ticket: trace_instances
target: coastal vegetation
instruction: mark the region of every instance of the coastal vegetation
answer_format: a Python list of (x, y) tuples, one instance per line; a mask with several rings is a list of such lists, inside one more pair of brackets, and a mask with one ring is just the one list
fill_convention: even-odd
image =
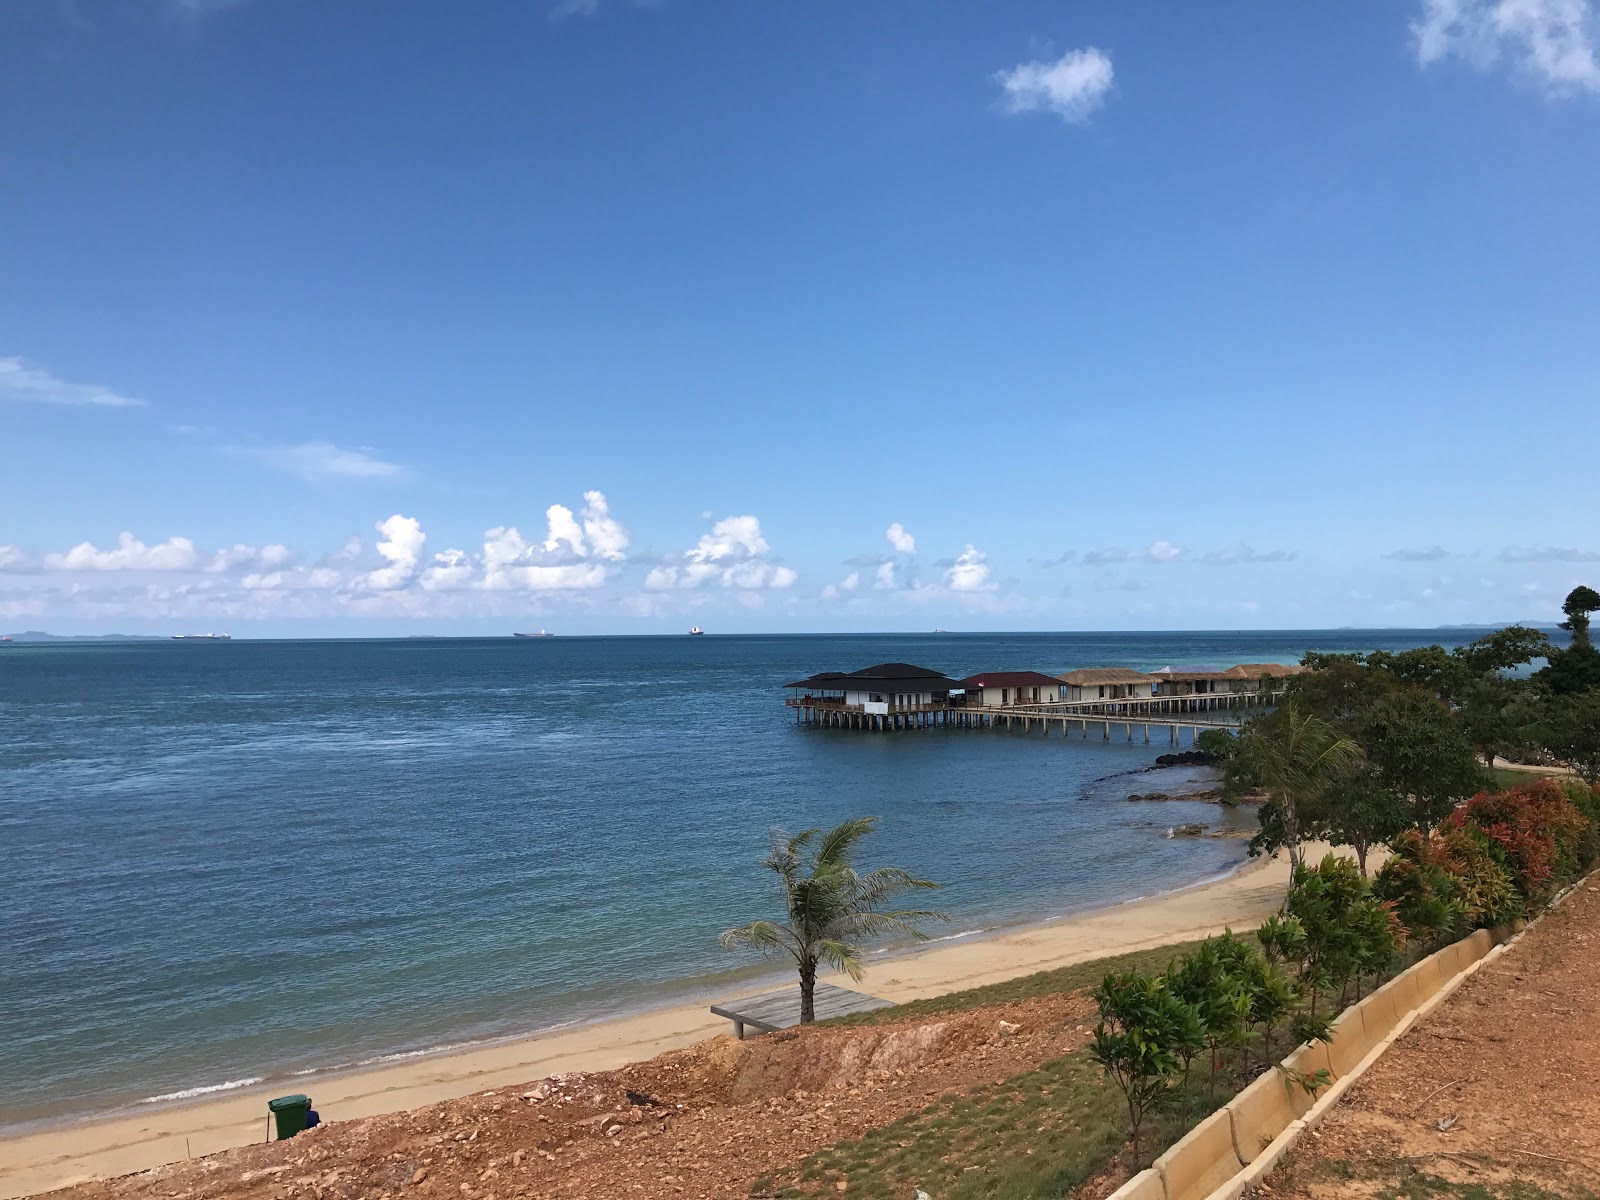
[[(1095, 996), (1100, 1015), (1091, 1051), (1124, 1099), (1135, 1164), (1142, 1162), (1139, 1137), (1148, 1114), (1170, 1109), (1195, 1110), (1197, 1085), (1211, 1101), (1220, 1081), (1245, 1082), (1274, 1061), (1273, 1030), (1287, 1025), (1292, 1043), (1330, 1039), (1331, 1021), (1344, 1008), (1408, 963), (1471, 931), (1537, 915), (1563, 887), (1587, 872), (1600, 857), (1600, 789), (1544, 778), (1502, 791), (1482, 791), (1428, 829), (1416, 823), (1392, 836), (1395, 852), (1371, 879), (1349, 859), (1329, 853), (1319, 864), (1297, 863), (1282, 910), (1257, 929), (1254, 943), (1227, 932), (1190, 950), (1161, 973), (1108, 972)], [(1199, 1084), (1190, 1066), (1202, 1048), (1210, 1052), (1210, 1070)], [(1309, 1075), (1290, 1082), (1314, 1091), (1328, 1080)]]
[[(1470, 797), (1508, 784), (1517, 777), (1496, 763), (1508, 761), (1568, 769), (1590, 784), (1600, 782), (1600, 655), (1591, 642), (1590, 615), (1600, 609), (1600, 594), (1579, 586), (1562, 605), (1572, 644), (1558, 648), (1543, 631), (1514, 625), (1448, 651), (1438, 646), (1367, 654), (1307, 654), (1306, 671), (1287, 682), (1281, 708), (1247, 723), (1237, 738), (1209, 737), (1205, 748), (1224, 762), (1224, 795), (1235, 799), (1253, 788), (1267, 793), (1251, 853), (1295, 848), (1300, 839), (1316, 838), (1351, 847), (1364, 874), (1371, 848), (1389, 846), (1412, 829), (1423, 835), (1451, 820)], [(1298, 728), (1313, 716), (1354, 746), (1356, 754), (1323, 761), (1306, 754), (1302, 771), (1288, 774), (1282, 765)]]
[(939, 884), (916, 878), (900, 867), (882, 867), (858, 873), (851, 860), (859, 844), (876, 826), (877, 817), (850, 819), (827, 831), (815, 827), (790, 836), (774, 830), (771, 852), (763, 864), (778, 876), (783, 889), (785, 917), (782, 921), (759, 920), (724, 931), (720, 939), (725, 948), (748, 947), (769, 954), (787, 954), (795, 960), (799, 977), (802, 1025), (814, 1022), (814, 996), (818, 965), (826, 965), (858, 981), (864, 974), (863, 941), (895, 935), (925, 941), (921, 923), (949, 920), (945, 914), (930, 910), (884, 908), (892, 898), (906, 891), (938, 888)]

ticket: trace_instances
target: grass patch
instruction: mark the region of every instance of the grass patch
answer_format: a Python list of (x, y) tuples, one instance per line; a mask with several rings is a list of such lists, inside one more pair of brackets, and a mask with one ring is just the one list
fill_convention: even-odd
[[(1087, 1051), (1076, 1051), (1020, 1075), (962, 1096), (947, 1095), (928, 1107), (861, 1136), (819, 1150), (789, 1171), (757, 1181), (751, 1197), (791, 1199), (834, 1194), (837, 1182), (847, 1181), (850, 1196), (895, 1198), (913, 1195), (918, 1187), (943, 1200), (1027, 1200), (1059, 1196), (1099, 1172), (1126, 1144), (1128, 1126), (1121, 1096)], [(1233, 1093), (1234, 1087), (1222, 1086), (1215, 1101), (1191, 1091), (1178, 1094), (1178, 1104), (1152, 1121), (1142, 1138), (1145, 1163)]]
[(1201, 944), (1201, 940), (1192, 940), (1083, 962), (1010, 980), (914, 1001), (870, 1012), (851, 1014), (818, 1022), (818, 1026), (845, 1027), (869, 1025), (904, 1019), (930, 1017), (995, 1005), (1019, 1002), (1043, 996), (1097, 988), (1107, 973), (1135, 971), (1158, 973), (1164, 971), (1168, 964)]

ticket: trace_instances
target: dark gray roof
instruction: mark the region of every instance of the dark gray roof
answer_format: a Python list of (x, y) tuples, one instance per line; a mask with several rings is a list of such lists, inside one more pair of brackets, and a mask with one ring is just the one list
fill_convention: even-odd
[(850, 673), (824, 672), (784, 686), (822, 690), (842, 690), (852, 686), (879, 691), (942, 691), (960, 687), (960, 684), (939, 672), (905, 663), (882, 663)]

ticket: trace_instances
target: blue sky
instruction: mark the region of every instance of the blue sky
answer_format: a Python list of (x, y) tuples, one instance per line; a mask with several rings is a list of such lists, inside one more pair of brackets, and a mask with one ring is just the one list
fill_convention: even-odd
[(1591, 465), (1600, 424), (1600, 9), (1594, 0), (1376, 0), (1336, 4), (914, 3), (771, 5), (679, 0), (396, 5), (378, 0), (12, 0), (0, 19), (0, 630), (230, 631), (237, 635), (658, 631), (1315, 627), (1551, 619), (1573, 582), (1600, 580)]

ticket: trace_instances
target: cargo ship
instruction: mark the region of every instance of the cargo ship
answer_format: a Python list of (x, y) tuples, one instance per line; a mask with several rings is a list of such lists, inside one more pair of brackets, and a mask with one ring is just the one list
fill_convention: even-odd
[(689, 632), (690, 636), (703, 636), (704, 632), (702, 628), (697, 626), (691, 628)]
[(172, 640), (189, 641), (231, 641), (231, 635), (224, 633), (204, 633), (201, 634), (172, 635)]
[(519, 639), (545, 639), (555, 636), (544, 629), (540, 629), (537, 633), (521, 632), (513, 632), (512, 637)]

